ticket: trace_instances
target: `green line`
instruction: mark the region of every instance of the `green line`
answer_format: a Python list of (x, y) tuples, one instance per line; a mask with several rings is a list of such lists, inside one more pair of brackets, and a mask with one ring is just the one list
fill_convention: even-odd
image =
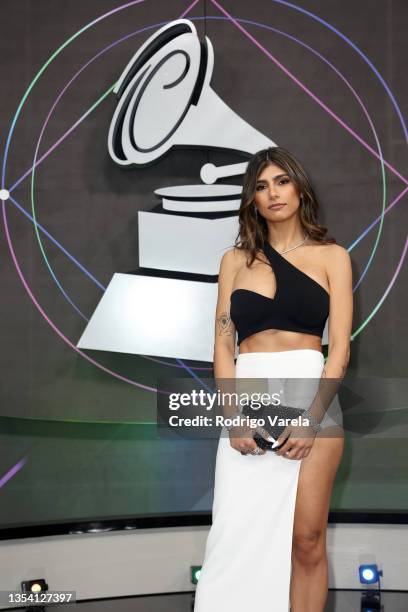
[[(56, 279), (52, 268), (47, 257), (38, 227), (35, 206), (34, 188), (35, 184), (36, 161), (40, 142), (39, 142), (35, 153), (31, 178), (31, 206), (35, 232), (41, 253), (50, 272)], [(110, 86), (81, 117), (74, 125), (77, 125), (81, 122), (91, 113), (110, 95), (114, 88), (116, 83)]]
[[(383, 186), (383, 199), (381, 219), (378, 230), (374, 246), (372, 251), (367, 265), (371, 265), (370, 264), (373, 258), (377, 249), (381, 234), (384, 221), (384, 214), (386, 203), (386, 197), (387, 191), (386, 184), (385, 171), (382, 153), (379, 142), (378, 147), (380, 151), (381, 159), (382, 178)], [(380, 307), (383, 301), (384, 297), (382, 297), (372, 311), (351, 336), (351, 341), (353, 341), (363, 330), (374, 316)], [(377, 136), (376, 138), (377, 142), (378, 142)]]

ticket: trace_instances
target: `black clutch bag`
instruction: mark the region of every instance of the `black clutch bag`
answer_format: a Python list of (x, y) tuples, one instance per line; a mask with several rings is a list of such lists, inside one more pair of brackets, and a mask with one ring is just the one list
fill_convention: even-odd
[[(268, 432), (275, 440), (275, 442), (282, 433), (288, 424), (289, 426), (292, 419), (298, 419), (306, 410), (302, 408), (296, 408), (288, 406), (280, 405), (275, 406), (268, 404), (255, 409), (250, 405), (246, 405), (243, 409), (242, 413), (249, 418), (262, 420), (258, 425)], [(274, 441), (268, 441), (256, 432), (253, 438), (257, 445), (262, 449), (276, 451), (282, 447), (286, 440), (279, 446), (272, 448)]]

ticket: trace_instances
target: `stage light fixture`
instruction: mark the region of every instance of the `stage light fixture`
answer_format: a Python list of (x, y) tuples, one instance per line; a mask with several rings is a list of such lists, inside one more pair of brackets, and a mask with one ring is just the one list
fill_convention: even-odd
[(366, 592), (362, 593), (361, 602), (360, 612), (375, 612), (383, 610), (381, 603), (381, 594), (378, 590), (374, 592)]
[(202, 566), (191, 566), (191, 580), (192, 584), (197, 584), (200, 576)]
[(361, 584), (375, 584), (380, 582), (380, 578), (383, 574), (382, 570), (379, 570), (377, 564), (364, 564), (359, 566), (359, 576)]
[(45, 579), (37, 579), (33, 580), (21, 581), (21, 589), (23, 593), (39, 593), (48, 591), (48, 585)]
[(380, 578), (383, 574), (382, 570), (380, 570), (376, 564), (363, 564), (359, 566), (359, 576), (361, 584), (370, 585), (378, 585), (378, 589), (377, 587), (362, 592), (360, 610), (362, 612), (372, 612), (382, 610), (381, 599)]

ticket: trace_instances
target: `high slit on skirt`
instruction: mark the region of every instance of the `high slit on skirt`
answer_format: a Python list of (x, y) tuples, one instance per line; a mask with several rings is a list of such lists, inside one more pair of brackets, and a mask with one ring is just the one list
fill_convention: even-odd
[[(290, 608), (289, 593), (290, 589), (293, 524), (297, 489), (301, 460), (289, 459), (269, 451), (262, 455), (243, 455), (231, 447), (227, 430), (223, 427), (218, 444), (215, 468), (214, 495), (212, 511), (212, 524), (207, 539), (202, 567), (196, 590), (194, 612), (247, 612), (259, 608), (276, 612), (288, 612)], [(271, 381), (272, 387), (286, 378), (314, 378), (318, 382), (324, 366), (324, 355), (316, 349), (298, 349), (289, 351), (244, 353), (237, 356), (235, 378), (265, 378)], [(322, 423), (322, 428), (339, 423), (339, 414), (331, 414), (331, 406)], [(314, 395), (304, 398), (306, 409)]]

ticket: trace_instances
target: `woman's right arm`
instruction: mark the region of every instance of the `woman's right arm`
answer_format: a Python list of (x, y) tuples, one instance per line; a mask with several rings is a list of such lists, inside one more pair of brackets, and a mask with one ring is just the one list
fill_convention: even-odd
[[(221, 260), (218, 281), (218, 295), (215, 318), (214, 352), (213, 356), (214, 368), (214, 375), (217, 386), (224, 393), (235, 393), (235, 347), (236, 329), (230, 317), (230, 301), (234, 279), (237, 271), (237, 255), (231, 249), (223, 255)], [(249, 432), (247, 427), (235, 427), (230, 430), (230, 444), (235, 450), (250, 452), (258, 447), (252, 436), (254, 432)], [(222, 407), (224, 417), (232, 416), (236, 413), (237, 407), (234, 403), (230, 405), (224, 403)]]
[(234, 362), (235, 352), (235, 340), (236, 330), (230, 316), (230, 300), (236, 269), (235, 255), (233, 251), (227, 251), (222, 257), (220, 265), (218, 280), (218, 294), (215, 318), (214, 352), (213, 357), (215, 378), (226, 379), (231, 379), (235, 378), (235, 366)]

